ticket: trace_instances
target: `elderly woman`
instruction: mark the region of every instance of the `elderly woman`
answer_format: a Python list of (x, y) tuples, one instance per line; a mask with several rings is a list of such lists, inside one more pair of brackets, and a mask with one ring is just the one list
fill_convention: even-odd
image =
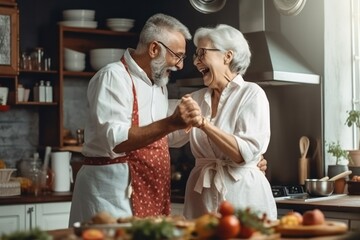
[(205, 88), (183, 97), (181, 104), (187, 105), (191, 104), (201, 110), (201, 115), (192, 116), (195, 123), (189, 133), (182, 131), (174, 133), (171, 138), (172, 146), (180, 146), (189, 140), (193, 155), (196, 159), (196, 163), (187, 181), (185, 197), (184, 216), (190, 219), (195, 218), (207, 212), (215, 212), (223, 199), (229, 201), (237, 208), (249, 208), (260, 213), (265, 213), (268, 218), (273, 220), (277, 219), (277, 210), (269, 182), (257, 165), (268, 146), (270, 138), (270, 125), (269, 104), (265, 93), (257, 84), (245, 81), (242, 77), (250, 63), (251, 54), (247, 41), (239, 30), (227, 25), (222, 24), (212, 28), (199, 28), (194, 34), (194, 43), (197, 48), (194, 57), (194, 64), (203, 77)]

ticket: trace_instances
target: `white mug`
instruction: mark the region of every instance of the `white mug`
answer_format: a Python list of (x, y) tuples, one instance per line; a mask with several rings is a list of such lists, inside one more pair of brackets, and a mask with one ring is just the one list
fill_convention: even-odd
[(51, 169), (53, 170), (54, 176), (54, 180), (52, 184), (52, 190), (55, 192), (66, 192), (70, 191), (70, 186), (73, 181), (72, 170), (70, 163), (71, 157), (71, 152), (54, 152), (52, 153), (51, 154)]

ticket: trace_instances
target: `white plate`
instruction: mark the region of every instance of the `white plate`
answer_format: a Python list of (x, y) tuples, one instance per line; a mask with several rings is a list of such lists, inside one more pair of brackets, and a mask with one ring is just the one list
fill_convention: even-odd
[(97, 28), (97, 22), (95, 21), (60, 21), (59, 24), (63, 26), (73, 27), (84, 28)]

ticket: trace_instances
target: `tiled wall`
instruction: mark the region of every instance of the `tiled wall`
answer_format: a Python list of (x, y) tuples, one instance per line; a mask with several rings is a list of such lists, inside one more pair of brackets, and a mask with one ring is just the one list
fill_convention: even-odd
[(38, 116), (36, 108), (30, 109), (26, 107), (13, 107), (8, 111), (4, 112), (0, 112), (0, 159), (5, 160), (8, 167), (15, 167), (17, 161), (30, 156), (35, 152), (38, 144)]

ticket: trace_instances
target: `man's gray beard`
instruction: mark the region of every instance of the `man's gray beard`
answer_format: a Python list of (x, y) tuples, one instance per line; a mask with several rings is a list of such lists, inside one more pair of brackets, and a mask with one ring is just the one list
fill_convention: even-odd
[(167, 70), (170, 69), (171, 71), (175, 71), (178, 70), (174, 67), (169, 68), (169, 67), (166, 66), (166, 61), (164, 56), (161, 56), (157, 59), (155, 59), (151, 61), (150, 66), (151, 64), (152, 76), (155, 85), (162, 87), (162, 86), (166, 86), (169, 81), (169, 77), (167, 76), (165, 76)]

